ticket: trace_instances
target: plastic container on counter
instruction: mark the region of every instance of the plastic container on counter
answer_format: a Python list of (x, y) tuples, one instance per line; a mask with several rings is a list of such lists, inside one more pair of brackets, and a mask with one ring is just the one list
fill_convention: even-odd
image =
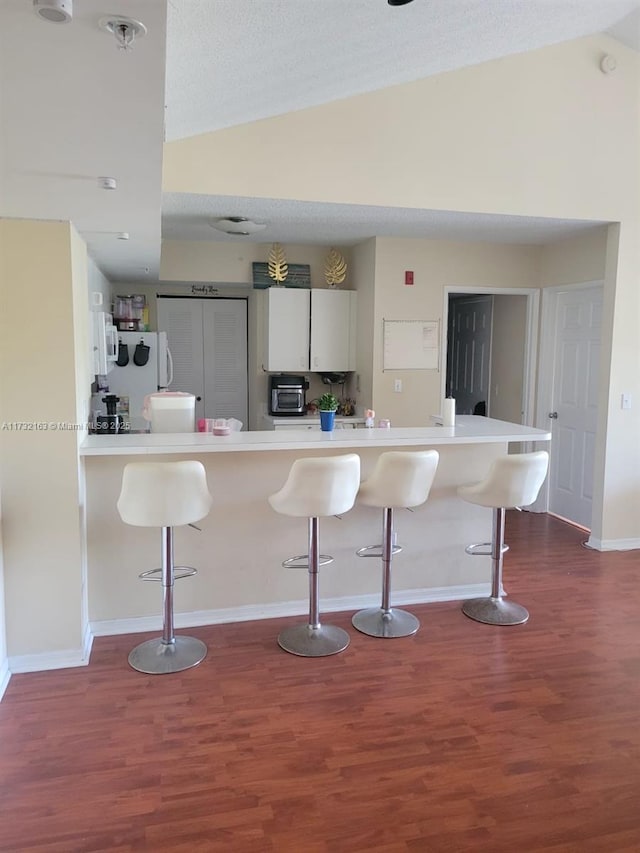
[(146, 395), (144, 403), (143, 416), (151, 423), (151, 433), (182, 433), (195, 431), (195, 395), (186, 392), (170, 391), (163, 391)]

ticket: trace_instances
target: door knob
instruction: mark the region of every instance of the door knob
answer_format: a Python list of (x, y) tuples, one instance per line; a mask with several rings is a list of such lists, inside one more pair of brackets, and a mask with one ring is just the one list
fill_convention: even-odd
[(548, 413), (550, 414), (547, 416), (552, 419), (556, 419), (558, 418), (558, 414), (557, 411), (556, 411)]

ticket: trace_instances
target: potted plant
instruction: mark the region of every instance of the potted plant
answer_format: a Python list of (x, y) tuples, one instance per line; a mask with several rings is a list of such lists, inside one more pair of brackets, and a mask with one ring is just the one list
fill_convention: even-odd
[(339, 404), (337, 397), (330, 392), (326, 392), (319, 397), (318, 402), (318, 408), (320, 412), (321, 428), (324, 431), (332, 431), (334, 427), (335, 414)]

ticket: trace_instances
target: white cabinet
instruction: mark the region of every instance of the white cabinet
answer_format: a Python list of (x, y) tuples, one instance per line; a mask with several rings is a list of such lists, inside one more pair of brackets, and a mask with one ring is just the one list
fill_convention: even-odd
[(356, 316), (356, 292), (325, 289), (311, 289), (311, 328), (309, 369), (314, 372), (339, 372), (355, 370)]
[(329, 289), (304, 289), (272, 287), (265, 291), (265, 355), (263, 363), (264, 370), (272, 372), (298, 372), (303, 371), (326, 372), (338, 372), (355, 370), (356, 291), (341, 291)]
[(310, 291), (306, 289), (271, 287), (265, 291), (265, 350), (263, 369), (272, 372), (295, 372), (309, 370), (309, 325)]

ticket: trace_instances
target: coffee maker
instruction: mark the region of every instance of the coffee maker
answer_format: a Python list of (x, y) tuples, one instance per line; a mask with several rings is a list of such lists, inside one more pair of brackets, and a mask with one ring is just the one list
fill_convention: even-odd
[(122, 432), (124, 428), (123, 423), (123, 416), (117, 413), (117, 405), (120, 399), (115, 395), (107, 395), (101, 399), (106, 404), (107, 414), (105, 415), (101, 414), (97, 415), (96, 422), (96, 431), (100, 434), (116, 434)]

